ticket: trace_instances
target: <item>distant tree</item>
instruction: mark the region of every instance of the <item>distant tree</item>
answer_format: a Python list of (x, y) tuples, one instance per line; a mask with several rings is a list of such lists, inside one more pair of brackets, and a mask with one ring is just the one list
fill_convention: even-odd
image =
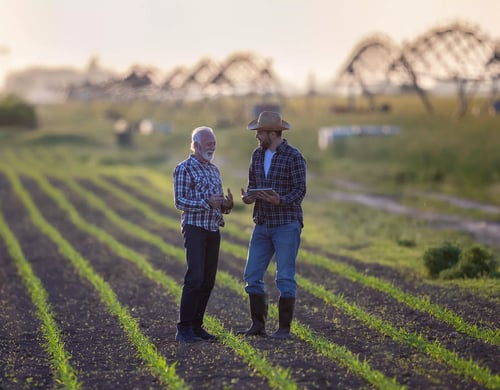
[(14, 95), (8, 95), (0, 99), (0, 126), (5, 126), (22, 127), (31, 129), (35, 129), (37, 127), (38, 123), (36, 112), (34, 107), (20, 98)]

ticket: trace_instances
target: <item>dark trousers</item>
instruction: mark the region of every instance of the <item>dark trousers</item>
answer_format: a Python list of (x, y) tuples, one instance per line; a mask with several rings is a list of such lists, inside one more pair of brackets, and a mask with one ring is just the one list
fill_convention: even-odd
[(183, 326), (201, 326), (208, 301), (212, 290), (215, 284), (220, 244), (220, 231), (213, 232), (191, 225), (185, 225), (182, 230), (186, 252), (187, 270), (185, 275), (180, 304), (179, 322), (178, 325)]

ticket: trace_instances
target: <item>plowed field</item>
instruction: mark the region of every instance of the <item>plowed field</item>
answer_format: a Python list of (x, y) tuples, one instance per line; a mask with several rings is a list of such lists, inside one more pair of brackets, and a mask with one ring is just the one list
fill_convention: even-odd
[[(88, 175), (30, 171), (21, 164), (15, 170), (0, 164), (0, 389), (55, 388), (114, 389), (179, 388), (206, 389), (245, 388), (353, 389), (366, 388), (460, 389), (500, 388), (500, 311), (497, 302), (457, 289), (433, 286), (423, 281), (406, 278), (393, 268), (363, 263), (351, 258), (333, 255), (303, 243), (297, 263), (299, 292), (292, 331), (294, 339), (285, 341), (236, 336), (235, 331), (249, 326), (248, 304), (242, 281), (242, 275), (250, 230), (249, 221), (240, 221), (232, 216), (226, 217), (216, 286), (209, 303), (205, 327), (219, 337), (219, 342), (181, 345), (174, 341), (179, 299), (185, 264), (178, 212), (174, 208), (167, 174), (164, 188), (157, 188), (148, 174), (104, 171)], [(268, 328), (271, 332), (277, 325), (276, 290), (269, 290), (271, 306)], [(273, 286), (273, 268), (267, 275), (269, 286)]]

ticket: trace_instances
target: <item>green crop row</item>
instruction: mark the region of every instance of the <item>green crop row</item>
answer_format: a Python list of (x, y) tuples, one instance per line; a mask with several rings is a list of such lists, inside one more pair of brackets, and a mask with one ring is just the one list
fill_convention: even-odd
[[(431, 343), (422, 336), (402, 329), (397, 329), (388, 323), (366, 312), (356, 304), (350, 303), (342, 297), (334, 294), (328, 291), (322, 286), (312, 282), (304, 277), (297, 275), (297, 281), (300, 287), (311, 294), (322, 299), (327, 304), (335, 307), (361, 322), (398, 342), (409, 345), (428, 355), (432, 358), (447, 365), (456, 372), (468, 378), (473, 379), (489, 388), (497, 388), (500, 384), (500, 376), (492, 374), (488, 368), (482, 367), (470, 359), (464, 359), (459, 357), (455, 352), (447, 350), (436, 341)], [(244, 259), (245, 251), (240, 246), (225, 242), (221, 244), (221, 249), (238, 257)]]
[(61, 233), (46, 221), (17, 176), (11, 169), (3, 168), (4, 173), (8, 176), (14, 190), (25, 206), (33, 222), (40, 230), (44, 234), (55, 243), (60, 253), (70, 261), (80, 275), (91, 283), (98, 292), (102, 301), (113, 315), (117, 317), (123, 329), (137, 349), (141, 358), (142, 358), (150, 369), (153, 375), (157, 376), (164, 384), (170, 388), (182, 389), (187, 387), (183, 380), (175, 373), (175, 364), (169, 366), (164, 357), (159, 354), (156, 348), (139, 329), (139, 325), (135, 319), (131, 316), (127, 309), (122, 306), (108, 283), (97, 274), (87, 260), (81, 256), (61, 234)]
[[(154, 281), (167, 290), (177, 301), (180, 297), (181, 287), (171, 278), (161, 271), (156, 269), (140, 254), (115, 240), (111, 235), (99, 228), (83, 220), (79, 215), (76, 209), (71, 205), (60, 191), (55, 188), (43, 177), (31, 170), (22, 173), (33, 177), (47, 194), (52, 197), (69, 216), (72, 222), (81, 229), (105, 244), (118, 255), (132, 262), (142, 271), (145, 276)], [(264, 357), (252, 347), (225, 329), (214, 319), (207, 318), (207, 327), (213, 332), (227, 345), (240, 355), (259, 372), (268, 379), (271, 386), (275, 388), (286, 389), (292, 389), (297, 387), (289, 377), (288, 372), (280, 367), (272, 367)], [(113, 222), (121, 221), (126, 229), (131, 230), (135, 233), (139, 233), (141, 238), (146, 239), (151, 238), (146, 231), (141, 232), (139, 228), (116, 215)], [(184, 256), (184, 251), (177, 248), (167, 248), (169, 256)], [(153, 242), (159, 245), (161, 240), (157, 239)], [(154, 349), (154, 344), (149, 347)]]
[[(357, 271), (352, 267), (338, 262), (326, 257), (311, 253), (306, 250), (302, 249), (300, 253), (301, 259), (365, 285), (385, 293), (412, 308), (429, 314), (439, 320), (452, 326), (457, 330), (465, 333), (473, 337), (494, 345), (500, 345), (500, 329), (483, 329), (474, 324), (470, 324), (452, 311), (430, 302), (427, 297), (419, 297), (406, 293), (389, 283), (374, 277), (366, 275)], [(172, 202), (166, 201), (166, 195), (170, 200), (172, 196), (172, 187), (164, 176), (149, 170), (137, 168), (124, 170), (118, 167), (104, 169), (105, 172), (123, 180), (127, 177), (126, 185), (130, 185), (157, 201), (172, 207)], [(248, 239), (248, 236), (241, 227), (233, 224), (227, 224), (225, 231), (236, 237)], [(147, 180), (154, 186), (154, 190), (150, 187), (145, 186), (129, 177), (135, 174)]]
[[(380, 388), (402, 388), (394, 380), (386, 378), (381, 372), (371, 369), (368, 363), (361, 361), (344, 347), (333, 344), (324, 338), (315, 334), (303, 325), (294, 320), (294, 327), (301, 338), (308, 342), (319, 352), (325, 356), (336, 360), (374, 385)], [(122, 218), (114, 212), (99, 198), (79, 185), (69, 177), (62, 175), (58, 175), (71, 189), (78, 193), (92, 206), (100, 210), (110, 220), (123, 230), (154, 245), (167, 255), (171, 256), (179, 261), (184, 262), (184, 252), (181, 248), (177, 248), (167, 244), (159, 237)], [(23, 172), (35, 178), (45, 192), (53, 197), (64, 210), (69, 214), (71, 219), (77, 226), (98, 238), (103, 237), (105, 233), (96, 234), (96, 228), (89, 229), (88, 224), (79, 218), (76, 210), (63, 196), (59, 191), (50, 186), (49, 182), (41, 176), (31, 172)], [(160, 217), (147, 206), (134, 198), (104, 181), (93, 177), (94, 183), (103, 187), (155, 220), (170, 229), (179, 230), (179, 224), (170, 219)], [(262, 359), (257, 360), (254, 349), (249, 353), (250, 345), (244, 345), (243, 349), (241, 338), (234, 340), (226, 335), (221, 334), (220, 329), (209, 328), (213, 321), (206, 321), (209, 329), (218, 335), (227, 345), (235, 347), (238, 353), (244, 353), (243, 357), (259, 369), (269, 371), (269, 365)], [(246, 298), (243, 286), (227, 273), (219, 271), (218, 278), (221, 283)], [(165, 287), (165, 283), (158, 276), (159, 270), (155, 276), (150, 272), (145, 275), (159, 282)], [(277, 318), (277, 310), (276, 305), (270, 305), (270, 318)], [(118, 254), (123, 257), (133, 257), (137, 258), (138, 254), (128, 253), (120, 250)], [(270, 381), (277, 376), (272, 370), (266, 375)], [(275, 384), (284, 389), (282, 379)], [(109, 242), (109, 236), (107, 240), (100, 240)]]
[[(452, 368), (464, 374), (465, 376), (470, 377), (488, 386), (488, 383), (497, 383), (498, 377), (489, 375), (489, 371), (485, 370), (471, 362), (468, 363), (452, 352), (445, 350), (436, 343), (430, 343), (424, 340), (419, 336), (397, 331), (388, 325), (381, 322), (377, 323), (377, 319), (364, 313), (361, 309), (355, 306), (345, 303), (343, 310), (353, 313), (357, 313), (357, 318), (365, 321), (384, 333), (390, 335), (396, 340), (405, 342), (427, 353), (437, 359), (451, 364)], [(100, 179), (92, 179), (96, 183), (128, 203), (139, 209), (148, 217), (160, 223), (170, 229), (178, 229), (178, 223), (170, 219), (161, 217), (146, 205), (117, 188), (113, 188), (110, 184)], [(384, 291), (380, 286), (381, 281), (376, 278), (367, 276), (359, 273), (351, 267), (347, 267), (351, 272), (350, 279), (359, 281), (364, 282), (371, 287), (379, 285), (379, 290)], [(246, 254), (246, 249), (229, 243), (223, 243), (222, 249), (231, 252), (239, 257), (244, 258)], [(321, 286), (317, 286), (300, 277), (299, 281), (303, 286), (307, 286), (312, 291), (316, 291), (316, 295), (325, 299), (325, 295), (317, 292), (321, 290)], [(387, 284), (387, 286), (393, 289), (392, 294), (400, 292), (399, 290)], [(319, 265), (325, 266), (333, 262), (327, 258), (328, 263), (323, 264), (319, 261)], [(346, 270), (342, 270), (338, 273), (344, 274)], [(436, 304), (434, 309), (441, 310)], [(324, 301), (332, 301), (331, 297)], [(415, 298), (410, 295), (406, 294), (409, 298)], [(125, 184), (131, 184), (130, 180)], [(139, 189), (145, 189), (142, 185)], [(235, 235), (239, 233), (230, 232)], [(169, 223), (164, 223), (166, 219)], [(367, 279), (371, 283), (366, 283)], [(398, 299), (403, 302), (405, 300)]]
[(77, 378), (77, 374), (70, 362), (71, 358), (70, 354), (66, 351), (60, 330), (54, 318), (54, 314), (48, 299), (48, 294), (39, 278), (34, 273), (30, 264), (26, 259), (19, 243), (7, 224), (0, 209), (0, 236), (4, 239), (9, 253), (14, 262), (35, 307), (37, 316), (41, 322), (41, 328), (45, 341), (44, 346), (50, 357), (52, 368), (55, 373), (55, 382), (60, 384), (68, 389), (77, 389), (81, 388), (81, 384)]
[[(455, 353), (446, 349), (436, 342), (430, 342), (419, 335), (396, 328), (372, 315), (367, 314), (359, 307), (327, 291), (322, 287), (298, 275), (297, 278), (299, 285), (312, 294), (323, 299), (326, 303), (335, 306), (369, 326), (399, 342), (407, 344), (450, 366), (453, 370), (486, 386), (495, 386), (500, 385), (500, 378), (496, 375), (492, 375), (489, 369), (480, 366), (470, 360), (461, 358)], [(440, 313), (435, 317), (443, 317), (453, 324), (450, 318), (459, 319), (454, 322), (459, 324), (459, 330), (463, 330), (465, 321), (460, 317), (423, 299), (416, 298), (377, 278), (359, 273), (352, 267), (338, 264), (321, 256), (306, 253), (302, 259), (330, 270), (334, 270), (341, 275), (345, 275), (368, 286), (379, 290), (388, 293), (399, 301), (407, 304), (416, 309), (424, 308), (428, 312), (432, 310), (433, 314)], [(125, 202), (144, 213), (146, 217), (159, 223), (168, 228), (174, 228), (172, 221), (159, 215), (146, 205), (120, 190), (106, 183), (104, 187)], [(224, 241), (221, 244), (221, 250), (230, 253), (243, 260), (245, 259), (247, 248)], [(468, 325), (476, 332), (470, 332), (473, 337), (483, 336), (488, 330), (479, 329), (474, 325)], [(231, 229), (230, 234), (236, 235), (241, 230)], [(136, 188), (141, 190), (145, 186), (141, 186)], [(491, 342), (495, 338), (486, 338)], [(322, 261), (314, 261), (316, 257)]]
[[(438, 305), (431, 302), (425, 297), (414, 296), (399, 289), (390, 283), (375, 277), (358, 272), (354, 267), (340, 263), (324, 256), (312, 253), (302, 248), (299, 254), (300, 260), (315, 265), (359, 283), (384, 293), (400, 302), (405, 304), (413, 309), (427, 313), (439, 320), (470, 336), (494, 345), (500, 345), (500, 330), (494, 329), (481, 328), (474, 324), (470, 324), (461, 317), (449, 309), (443, 308)], [(116, 174), (114, 178), (121, 179), (123, 183), (130, 186), (146, 195), (155, 201), (162, 202), (168, 207), (173, 207), (170, 202), (165, 202), (165, 193), (161, 194), (135, 181), (130, 179), (125, 182), (122, 176)], [(248, 239), (248, 234), (238, 226), (229, 224), (225, 227), (225, 231), (232, 236), (242, 239)], [(107, 184), (101, 185), (118, 197), (121, 196), (124, 201), (131, 198), (119, 194)], [(141, 205), (136, 206), (144, 211), (145, 207)], [(149, 217), (154, 218), (151, 212), (147, 212)], [(150, 179), (151, 175), (143, 177)], [(242, 251), (240, 255), (244, 255)], [(98, 181), (101, 184), (102, 180)]]
[[(295, 320), (294, 328), (299, 336), (305, 341), (311, 344), (318, 352), (327, 357), (335, 360), (366, 379), (371, 383), (382, 388), (401, 388), (392, 380), (387, 378), (381, 373), (370, 368), (366, 362), (362, 362), (344, 347), (336, 345), (315, 334), (304, 325)], [(123, 230), (150, 243), (158, 248), (165, 254), (173, 257), (180, 262), (184, 262), (184, 250), (168, 244), (159, 237), (124, 219), (111, 210), (106, 203), (89, 191), (80, 186), (72, 179), (60, 176), (68, 186), (77, 192), (92, 206), (100, 210), (110, 220)], [(159, 216), (146, 205), (131, 196), (99, 179), (91, 179), (94, 183), (104, 187), (129, 205), (143, 212), (148, 218), (153, 219), (167, 229), (178, 230), (178, 222)], [(226, 272), (219, 270), (218, 279), (222, 285), (229, 288), (246, 299), (243, 285)], [(276, 305), (270, 305), (269, 318), (277, 318), (277, 310)]]
[[(405, 343), (427, 354), (437, 360), (449, 365), (454, 371), (488, 386), (499, 384), (498, 376), (491, 375), (489, 369), (481, 367), (472, 361), (460, 358), (457, 354), (444, 348), (436, 342), (429, 342), (419, 335), (397, 329), (377, 318), (364, 312), (360, 307), (349, 303), (342, 298), (328, 292), (319, 286), (298, 275), (299, 284), (312, 294), (324, 299), (326, 303), (337, 307), (371, 327), (382, 333), (391, 337), (396, 341)], [(100, 179), (89, 179), (111, 192), (115, 196), (142, 212), (148, 218), (169, 229), (178, 229), (177, 223), (170, 219), (161, 216), (148, 206), (121, 190)], [(230, 253), (243, 260), (246, 255), (246, 248), (224, 241), (221, 245), (221, 250)], [(156, 237), (151, 241), (160, 239)], [(181, 251), (178, 256), (183, 256)], [(105, 206), (101, 211), (105, 212)], [(110, 213), (109, 208), (106, 213)]]

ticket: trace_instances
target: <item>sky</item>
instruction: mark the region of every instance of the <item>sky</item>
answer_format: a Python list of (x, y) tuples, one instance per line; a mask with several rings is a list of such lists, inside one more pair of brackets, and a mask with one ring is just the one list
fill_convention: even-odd
[(457, 21), (471, 23), (493, 38), (500, 39), (500, 0), (69, 0), (0, 0), (0, 87), (6, 73), (34, 66), (69, 66), (84, 70), (91, 57), (97, 57), (101, 66), (125, 74), (133, 65), (154, 66), (166, 74), (178, 66), (194, 66), (200, 59), (208, 57), (221, 62), (235, 52), (250, 52), (260, 57), (272, 59), (273, 69), (281, 79), (298, 87), (305, 87), (312, 79), (317, 83), (332, 81), (357, 43), (374, 33), (384, 34), (397, 43), (412, 40), (434, 27)]

